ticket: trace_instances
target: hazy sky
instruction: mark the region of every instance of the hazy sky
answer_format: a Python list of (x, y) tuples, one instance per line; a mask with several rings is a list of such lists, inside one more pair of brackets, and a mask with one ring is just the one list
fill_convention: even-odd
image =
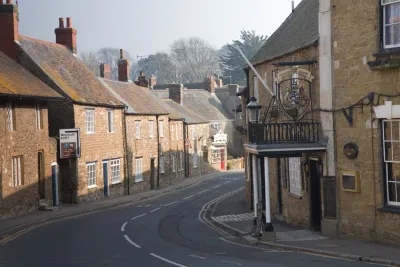
[[(50, 41), (55, 41), (54, 29), (58, 26), (58, 17), (72, 17), (73, 25), (78, 31), (78, 51), (96, 50), (102, 47), (110, 47), (123, 48), (129, 51), (132, 56), (140, 55), (144, 56), (160, 51), (167, 51), (170, 44), (175, 40), (182, 37), (196, 36), (204, 39), (217, 48), (239, 37), (241, 29), (254, 30), (259, 34), (271, 35), (291, 12), (291, 0), (19, 0), (20, 16), (20, 31), (22, 35)], [(302, 0), (295, 0), (296, 5)]]

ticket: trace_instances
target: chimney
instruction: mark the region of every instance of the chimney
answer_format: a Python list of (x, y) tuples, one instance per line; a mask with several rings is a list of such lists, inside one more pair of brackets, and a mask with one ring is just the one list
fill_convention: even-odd
[(204, 82), (204, 86), (205, 90), (206, 90), (211, 93), (215, 93), (216, 82), (215, 81), (213, 76), (208, 76)]
[(294, 0), (292, 0), (291, 4), (292, 2), (292, 12), (294, 12), (295, 7)]
[(138, 85), (141, 86), (146, 86), (146, 87), (148, 86), (148, 82), (145, 76), (143, 71), (140, 71), (140, 73), (137, 80), (138, 80)]
[(153, 88), (157, 83), (157, 79), (155, 75), (154, 74), (151, 76), (152, 77), (148, 79), (149, 88), (152, 89), (153, 89)]
[(102, 63), (100, 66), (100, 77), (111, 80), (111, 69), (109, 64)]
[(216, 80), (217, 86), (218, 87), (223, 87), (223, 80), (222, 79), (218, 79)]
[(129, 66), (129, 62), (127, 58), (126, 60), (124, 53), (124, 49), (120, 49), (120, 58), (118, 62), (118, 80), (124, 82), (128, 82), (130, 79)]
[(56, 43), (63, 45), (70, 49), (72, 53), (77, 54), (77, 44), (76, 40), (77, 30), (73, 28), (72, 27), (72, 20), (69, 16), (67, 19), (67, 23), (66, 27), (65, 27), (63, 18), (59, 18), (59, 27), (55, 29), (56, 39)]
[(183, 97), (183, 84), (169, 84), (168, 89), (169, 87), (169, 98), (177, 103), (182, 105)]
[(11, 58), (16, 61), (17, 59), (18, 49), (14, 41), (19, 41), (18, 20), (18, 6), (13, 4), (12, 0), (7, 0), (5, 5), (3, 0), (0, 0), (0, 36), (1, 40), (0, 45), (0, 50)]

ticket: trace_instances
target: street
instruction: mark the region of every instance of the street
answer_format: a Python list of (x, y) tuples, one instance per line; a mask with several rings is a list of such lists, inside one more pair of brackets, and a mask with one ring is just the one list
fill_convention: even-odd
[(0, 247), (0, 267), (17, 266), (179, 266), (183, 267), (208, 266), (255, 266), (363, 266), (367, 263), (356, 262), (295, 252), (274, 250), (263, 247), (249, 245), (236, 238), (227, 238), (210, 228), (199, 219), (199, 214), (205, 204), (227, 193), (237, 190), (243, 193), (243, 174), (237, 173), (227, 173), (224, 177), (209, 179), (198, 185), (150, 200), (127, 206), (45, 225), (29, 232)]

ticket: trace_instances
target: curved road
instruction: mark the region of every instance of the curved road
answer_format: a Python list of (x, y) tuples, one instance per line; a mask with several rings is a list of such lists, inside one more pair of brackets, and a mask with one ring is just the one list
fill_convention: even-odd
[(200, 221), (199, 214), (205, 204), (218, 197), (241, 188), (243, 184), (242, 174), (236, 173), (227, 173), (225, 177), (206, 180), (199, 185), (133, 205), (66, 220), (38, 228), (23, 235), (0, 247), (0, 267), (17, 266), (119, 266), (144, 266), (171, 267), (175, 266), (186, 267), (221, 267), (249, 266), (253, 267), (264, 266), (365, 266), (365, 263), (348, 261), (338, 259), (284, 251), (277, 251), (245, 244), (236, 239), (224, 237)]

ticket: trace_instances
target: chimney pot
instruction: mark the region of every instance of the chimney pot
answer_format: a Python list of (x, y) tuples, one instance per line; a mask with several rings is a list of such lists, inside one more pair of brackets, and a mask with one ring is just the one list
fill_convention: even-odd
[(125, 58), (124, 53), (124, 49), (120, 49), (120, 59), (124, 59)]
[(64, 18), (59, 18), (59, 28), (64, 28)]
[(67, 17), (67, 28), (72, 28), (72, 18), (71, 17)]
[(144, 72), (142, 71), (140, 71), (140, 76), (144, 76)]

